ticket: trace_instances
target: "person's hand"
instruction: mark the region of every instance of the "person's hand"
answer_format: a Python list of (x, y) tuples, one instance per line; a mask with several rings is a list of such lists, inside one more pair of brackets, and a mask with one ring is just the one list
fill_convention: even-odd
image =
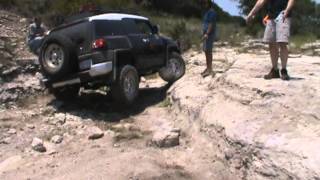
[(204, 41), (208, 39), (208, 34), (204, 34), (202, 38), (202, 41)]
[(246, 18), (246, 23), (248, 24), (256, 17), (252, 14), (249, 14)]

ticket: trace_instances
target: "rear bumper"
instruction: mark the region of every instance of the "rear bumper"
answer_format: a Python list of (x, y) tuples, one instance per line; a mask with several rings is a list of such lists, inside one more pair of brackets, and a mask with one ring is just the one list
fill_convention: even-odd
[(89, 82), (95, 79), (96, 77), (103, 76), (110, 74), (113, 70), (113, 62), (105, 62), (103, 63), (95, 64), (91, 66), (90, 70), (84, 71), (77, 74), (71, 76), (61, 81), (51, 81), (48, 79), (43, 79), (41, 83), (46, 87), (49, 88), (57, 88), (61, 87), (74, 85)]

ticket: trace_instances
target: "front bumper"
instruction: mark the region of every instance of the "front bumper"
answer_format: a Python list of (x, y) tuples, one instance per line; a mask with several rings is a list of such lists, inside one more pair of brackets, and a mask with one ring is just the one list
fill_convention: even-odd
[(49, 88), (58, 88), (66, 86), (77, 85), (75, 84), (80, 84), (88, 82), (93, 81), (96, 77), (103, 76), (110, 74), (113, 70), (113, 62), (105, 62), (103, 63), (102, 63), (91, 65), (91, 67), (89, 70), (81, 72), (77, 74), (71, 76), (61, 81), (55, 81), (53, 82), (49, 80), (51, 79), (43, 79), (41, 83), (46, 87)]

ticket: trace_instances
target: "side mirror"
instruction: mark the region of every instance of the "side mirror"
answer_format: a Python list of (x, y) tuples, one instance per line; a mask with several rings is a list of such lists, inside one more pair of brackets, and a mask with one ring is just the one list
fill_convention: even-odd
[(154, 25), (152, 28), (153, 30), (153, 34), (159, 34), (159, 29), (158, 25)]

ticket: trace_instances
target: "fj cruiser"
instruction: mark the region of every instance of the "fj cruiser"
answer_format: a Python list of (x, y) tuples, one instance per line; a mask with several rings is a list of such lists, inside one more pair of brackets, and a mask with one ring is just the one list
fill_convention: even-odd
[(132, 14), (110, 13), (88, 16), (59, 26), (50, 31), (48, 35), (46, 36), (41, 48), (39, 60), (44, 77), (43, 82), (46, 87), (59, 99), (64, 99), (77, 96), (81, 87), (88, 88), (99, 88), (102, 86), (108, 86), (113, 98), (122, 104), (131, 104), (138, 97), (140, 77), (159, 72), (160, 77), (167, 82), (172, 83), (176, 81), (184, 75), (185, 71), (185, 63), (181, 56), (178, 44), (171, 39), (159, 36), (158, 27), (151, 24), (148, 18)]

